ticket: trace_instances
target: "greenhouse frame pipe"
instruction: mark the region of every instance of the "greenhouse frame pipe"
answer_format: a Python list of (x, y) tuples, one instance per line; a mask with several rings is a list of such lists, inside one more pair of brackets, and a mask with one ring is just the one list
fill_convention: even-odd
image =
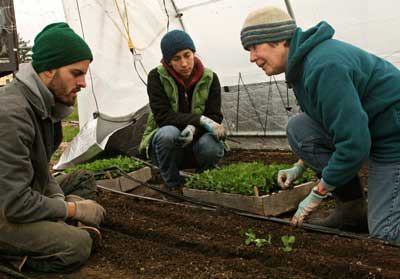
[(294, 21), (295, 19), (295, 18), (293, 10), (291, 5), (290, 0), (285, 0), (285, 4), (289, 14), (293, 19)]
[(179, 11), (176, 5), (174, 0), (171, 0), (171, 2), (176, 13), (176, 17), (178, 17), (178, 18), (184, 32), (185, 31), (186, 33), (186, 29), (182, 19), (182, 15), (184, 15), (180, 12)]

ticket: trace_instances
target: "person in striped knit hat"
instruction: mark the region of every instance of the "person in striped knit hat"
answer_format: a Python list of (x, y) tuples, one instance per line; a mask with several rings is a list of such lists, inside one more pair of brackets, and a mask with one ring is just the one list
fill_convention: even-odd
[[(266, 7), (250, 13), (245, 20), (241, 33), (242, 46), (250, 53), (250, 61), (258, 66), (268, 75), (285, 73), (287, 83), (292, 87), (302, 112), (290, 119), (287, 128), (288, 141), (293, 151), (300, 159), (292, 168), (281, 170), (278, 175), (278, 184), (285, 189), (291, 187), (292, 183), (302, 175), (306, 166), (312, 168), (320, 179), (318, 184), (300, 204), (292, 220), (293, 225), (300, 226), (327, 196), (330, 192), (336, 201), (336, 207), (327, 218), (309, 218), (307, 222), (314, 224), (348, 230), (361, 230), (368, 227), (371, 236), (391, 241), (400, 241), (400, 201), (399, 197), (400, 141), (400, 71), (393, 65), (387, 61), (350, 44), (334, 39), (335, 29), (324, 20), (306, 31), (296, 26), (296, 21), (284, 11), (275, 7)], [(358, 176), (358, 172), (366, 160), (369, 165), (368, 192), (368, 207)]]

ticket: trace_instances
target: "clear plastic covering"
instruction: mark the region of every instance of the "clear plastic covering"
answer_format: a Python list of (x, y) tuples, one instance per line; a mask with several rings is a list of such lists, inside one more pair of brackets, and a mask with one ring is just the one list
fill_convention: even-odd
[[(93, 113), (98, 112), (117, 117), (134, 113), (148, 104), (146, 89), (147, 73), (159, 64), (161, 57), (159, 44), (162, 36), (170, 29), (183, 29), (189, 33), (195, 42), (197, 53), (205, 65), (217, 73), (223, 87), (223, 106), (226, 110), (226, 119), (225, 123), (230, 131), (237, 133), (249, 131), (264, 134), (268, 131), (284, 133), (286, 123), (291, 113), (286, 111), (282, 100), (291, 98), (289, 106), (296, 107), (292, 92), (290, 97), (284, 96), (276, 89), (268, 95), (270, 79), (257, 67), (249, 62), (249, 53), (242, 48), (240, 40), (240, 31), (245, 18), (250, 11), (269, 5), (286, 9), (284, 0), (202, 0), (134, 0), (83, 0), (75, 1), (63, 0), (66, 19), (73, 29), (84, 37), (93, 51), (94, 57), (87, 79), (88, 87), (78, 96), (80, 126), (84, 127), (87, 122), (93, 119)], [(400, 37), (398, 33), (400, 22), (398, 15), (400, 2), (396, 0), (335, 0), (304, 0), (290, 2), (298, 25), (305, 30), (323, 20), (329, 22), (336, 30), (335, 38), (349, 42), (387, 59), (396, 65), (400, 66)], [(250, 101), (244, 87), (244, 83), (254, 92), (262, 92)], [(281, 90), (286, 94), (285, 84), (280, 84)], [(243, 89), (238, 96), (237, 92), (241, 85)], [(238, 108), (237, 96), (242, 99)], [(280, 75), (276, 80), (284, 80), (284, 76)], [(248, 124), (253, 119), (253, 125)], [(130, 37), (132, 44), (128, 44)]]

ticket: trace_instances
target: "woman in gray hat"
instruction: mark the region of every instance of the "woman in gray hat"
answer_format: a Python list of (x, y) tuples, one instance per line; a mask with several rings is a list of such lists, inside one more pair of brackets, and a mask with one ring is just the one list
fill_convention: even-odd
[(279, 172), (278, 181), (282, 188), (290, 187), (291, 183), (301, 176), (305, 165), (315, 170), (321, 179), (306, 199), (301, 202), (292, 220), (293, 225), (301, 225), (306, 217), (317, 208), (328, 192), (332, 193), (338, 206), (328, 218), (309, 220), (310, 223), (343, 229), (359, 229), (366, 224), (366, 204), (357, 174), (364, 162), (369, 160), (368, 197), (368, 226), (370, 234), (375, 237), (393, 241), (400, 241), (400, 186), (400, 71), (387, 61), (349, 44), (333, 39), (334, 29), (324, 21), (305, 31), (297, 27), (295, 21), (285, 12), (275, 7), (267, 7), (248, 14), (241, 32), (242, 46), (250, 52), (250, 61), (257, 64), (268, 75), (285, 73), (287, 82), (292, 86), (298, 102), (303, 112), (294, 117), (289, 121), (287, 129), (288, 141), (293, 151), (301, 160), (291, 168)]

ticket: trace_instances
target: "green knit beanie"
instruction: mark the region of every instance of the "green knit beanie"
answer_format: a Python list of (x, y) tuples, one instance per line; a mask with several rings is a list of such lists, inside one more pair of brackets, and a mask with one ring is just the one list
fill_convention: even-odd
[(84, 60), (93, 60), (93, 56), (89, 47), (84, 40), (71, 29), (67, 23), (62, 22), (58, 23), (54, 23), (46, 26), (35, 38), (32, 50), (32, 65), (36, 72), (39, 73), (48, 70), (56, 69), (68, 65)]
[(245, 20), (241, 33), (241, 41), (244, 49), (248, 50), (250, 46), (268, 42), (277, 42), (291, 39), (297, 27), (295, 20), (290, 17), (286, 12), (278, 8), (268, 6), (250, 13)]

